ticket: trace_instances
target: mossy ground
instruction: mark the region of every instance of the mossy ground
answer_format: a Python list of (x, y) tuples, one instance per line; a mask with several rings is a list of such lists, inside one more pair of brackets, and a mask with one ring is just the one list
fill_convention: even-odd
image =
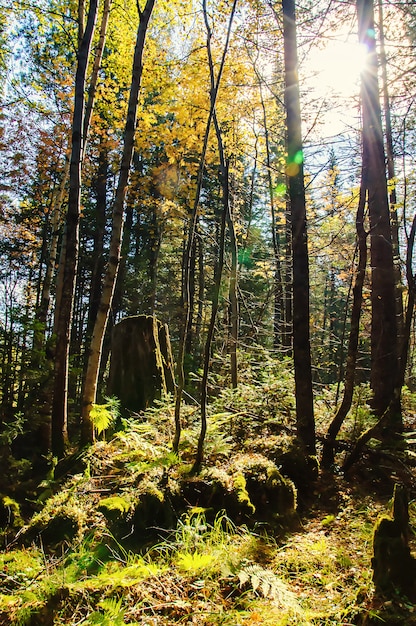
[[(280, 413), (277, 408), (285, 387), (267, 383), (276, 402), (270, 403), (270, 396), (246, 387), (211, 407), (204, 469), (198, 477), (190, 475), (198, 430), (198, 411), (193, 407), (185, 407), (183, 435), (179, 457), (171, 452), (173, 406), (168, 402), (131, 421), (123, 430), (100, 442), (76, 459), (61, 479), (51, 476), (37, 489), (34, 514), (23, 522), (17, 502), (8, 495), (3, 496), (3, 548), (0, 554), (0, 625), (68, 624), (72, 626), (100, 624), (114, 626), (127, 623), (154, 626), (179, 624), (245, 626), (261, 624), (273, 626), (416, 624), (416, 609), (405, 597), (378, 598), (373, 591), (371, 564), (373, 527), (379, 515), (388, 513), (394, 482), (406, 482), (412, 499), (415, 493), (412, 449), (386, 450), (372, 445), (347, 478), (335, 473), (316, 473), (316, 466), (307, 459), (294, 463), (296, 447), (289, 404), (286, 395)], [(324, 432), (326, 399), (317, 405), (318, 435)], [(416, 507), (410, 500), (411, 529), (416, 523)], [(353, 431), (356, 425), (348, 423), (345, 431)], [(414, 430), (410, 411), (408, 428)]]

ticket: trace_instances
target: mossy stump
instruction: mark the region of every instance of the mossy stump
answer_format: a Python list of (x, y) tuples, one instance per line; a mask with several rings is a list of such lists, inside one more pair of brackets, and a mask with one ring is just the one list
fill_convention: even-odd
[(237, 456), (226, 469), (212, 468), (206, 469), (198, 476), (189, 477), (181, 482), (180, 501), (187, 502), (189, 506), (205, 508), (209, 521), (214, 519), (216, 514), (223, 511), (237, 524), (255, 525), (259, 522), (273, 527), (289, 524), (296, 514), (296, 488), (291, 480), (282, 476), (277, 467), (273, 462), (261, 455), (256, 454), (246, 455), (242, 454)]
[(167, 326), (163, 324), (153, 316), (139, 315), (125, 318), (114, 326), (112, 334), (110, 367), (108, 387), (108, 394), (119, 398), (122, 411), (138, 412), (148, 407), (165, 392), (174, 393), (173, 363)]
[(386, 596), (391, 596), (398, 593), (403, 594), (413, 601), (416, 599), (416, 560), (411, 554), (408, 543), (409, 529), (408, 499), (406, 487), (397, 484), (394, 491), (393, 506), (393, 518), (383, 516), (377, 522), (374, 529), (373, 542), (373, 556), (372, 561), (373, 577), (376, 593)]

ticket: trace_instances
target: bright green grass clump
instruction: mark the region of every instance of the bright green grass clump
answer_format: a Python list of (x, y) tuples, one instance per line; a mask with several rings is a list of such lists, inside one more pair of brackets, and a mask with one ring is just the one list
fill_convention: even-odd
[(323, 516), (321, 521), (315, 520), (280, 545), (272, 538), (235, 525), (223, 514), (218, 515), (213, 524), (207, 524), (203, 510), (194, 509), (180, 521), (175, 531), (158, 544), (140, 554), (126, 551), (110, 537), (91, 538), (49, 560), (39, 549), (11, 550), (1, 556), (3, 591), (0, 597), (0, 624), (28, 625), (34, 617), (47, 623), (77, 625), (102, 624), (115, 625), (127, 623), (160, 625), (191, 622), (203, 625), (249, 626), (258, 624), (305, 626), (339, 624), (343, 619), (347, 624), (360, 610), (360, 602), (372, 592), (369, 568), (370, 513), (368, 509), (356, 519), (351, 509), (340, 516)]

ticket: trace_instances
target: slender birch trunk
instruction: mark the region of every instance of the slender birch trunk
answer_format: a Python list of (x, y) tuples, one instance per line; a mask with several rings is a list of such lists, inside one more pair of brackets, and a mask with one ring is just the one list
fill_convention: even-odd
[(68, 386), (69, 350), (79, 246), (79, 231), (81, 188), (81, 167), (83, 156), (84, 99), (85, 95), (86, 76), (99, 5), (99, 0), (90, 0), (87, 22), (78, 51), (78, 61), (75, 82), (75, 93), (72, 129), (68, 208), (66, 218), (66, 238), (65, 255), (63, 259), (62, 292), (57, 318), (55, 360), (53, 399), (52, 404), (51, 443), (53, 455), (61, 458), (64, 454), (67, 441), (67, 406)]
[(119, 176), (113, 208), (113, 219), (108, 262), (103, 282), (103, 288), (91, 340), (81, 410), (81, 444), (87, 444), (93, 441), (94, 433), (90, 413), (96, 398), (97, 385), (103, 342), (114, 292), (119, 264), (124, 221), (124, 207), (133, 154), (136, 129), (137, 112), (143, 65), (143, 57), (146, 35), (155, 0), (147, 0), (144, 9), (139, 11), (139, 24), (137, 32), (133, 64), (132, 76), (124, 134), (124, 139)]

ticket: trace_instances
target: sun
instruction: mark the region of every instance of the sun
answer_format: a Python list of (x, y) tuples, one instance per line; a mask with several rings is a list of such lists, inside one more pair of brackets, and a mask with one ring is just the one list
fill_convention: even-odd
[(351, 38), (348, 40), (331, 40), (322, 48), (313, 51), (307, 61), (308, 66), (310, 66), (315, 75), (317, 83), (317, 90), (326, 95), (335, 95), (343, 97), (347, 97), (355, 95), (359, 91), (360, 75), (365, 66), (367, 55), (366, 47)]
[[(347, 128), (354, 126), (357, 115), (357, 105), (360, 89), (360, 76), (366, 65), (367, 59), (367, 49), (358, 42), (358, 35), (351, 34), (343, 37), (341, 33), (335, 33), (333, 37), (327, 40), (321, 46), (311, 49), (304, 59), (301, 69), (306, 99), (314, 103), (315, 111), (319, 111), (319, 124), (312, 123), (317, 131), (327, 136), (334, 136), (342, 133)], [(313, 112), (310, 117), (313, 121)]]

